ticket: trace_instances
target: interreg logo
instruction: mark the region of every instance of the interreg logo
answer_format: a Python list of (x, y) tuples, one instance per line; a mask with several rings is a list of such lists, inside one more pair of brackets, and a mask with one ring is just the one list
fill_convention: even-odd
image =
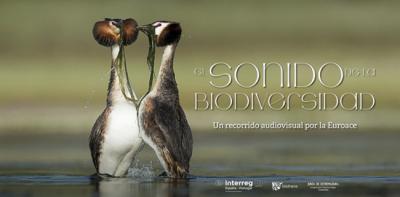
[(228, 192), (237, 192), (248, 191), (253, 189), (253, 181), (245, 180), (247, 181), (241, 180), (225, 180), (225, 191)]
[(276, 191), (280, 190), (283, 183), (284, 182), (272, 182), (272, 188), (275, 192)]

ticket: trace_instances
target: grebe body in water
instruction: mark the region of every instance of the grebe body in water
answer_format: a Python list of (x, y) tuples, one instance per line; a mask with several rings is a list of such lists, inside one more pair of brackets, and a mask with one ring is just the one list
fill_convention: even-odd
[(156, 40), (157, 47), (165, 47), (158, 75), (154, 86), (150, 92), (142, 101), (139, 107), (139, 122), (141, 129), (141, 135), (144, 141), (154, 150), (166, 173), (169, 177), (178, 178), (184, 178), (188, 176), (189, 172), (189, 165), (192, 153), (192, 134), (184, 112), (179, 102), (179, 96), (178, 89), (173, 68), (173, 62), (175, 51), (181, 35), (181, 28), (179, 24), (174, 22), (156, 22), (152, 24), (155, 28)]
[(129, 81), (124, 82), (120, 78), (117, 64), (119, 55), (122, 49), (121, 38), (124, 46), (130, 44), (136, 40), (137, 36), (137, 30), (136, 32), (137, 23), (132, 19), (121, 20), (117, 19), (108, 19), (96, 23), (93, 30), (93, 34), (99, 44), (109, 47), (111, 47), (112, 57), (112, 62), (110, 79), (108, 87), (108, 91), (106, 107), (96, 121), (91, 132), (89, 144), (93, 161), (98, 175), (104, 175), (116, 177), (125, 176), (137, 152), (141, 149), (143, 142), (139, 134), (139, 130), (136, 105), (132, 100), (126, 98), (126, 94), (136, 98), (128, 92), (126, 86), (130, 86)]

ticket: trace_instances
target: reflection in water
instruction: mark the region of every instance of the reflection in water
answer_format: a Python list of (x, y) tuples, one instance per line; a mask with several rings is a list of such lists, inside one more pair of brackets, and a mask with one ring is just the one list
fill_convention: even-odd
[(166, 196), (170, 197), (181, 196), (190, 196), (189, 193), (189, 184), (188, 180), (184, 179), (167, 179), (162, 185), (161, 183), (157, 189), (156, 187), (156, 195), (153, 196), (161, 196), (159, 197)]
[(135, 193), (133, 192), (138, 190), (139, 184), (135, 184), (131, 183), (135, 180), (129, 180), (126, 178), (110, 178), (96, 182), (96, 193), (100, 196), (113, 196), (117, 197), (128, 196), (133, 194)]
[(95, 186), (94, 196), (106, 197), (111, 196), (115, 197), (130, 196), (149, 196), (160, 197), (189, 196), (189, 181), (185, 179), (156, 178), (151, 178), (146, 181), (140, 180), (140, 181), (130, 178), (105, 178), (101, 179), (93, 179), (92, 182)]

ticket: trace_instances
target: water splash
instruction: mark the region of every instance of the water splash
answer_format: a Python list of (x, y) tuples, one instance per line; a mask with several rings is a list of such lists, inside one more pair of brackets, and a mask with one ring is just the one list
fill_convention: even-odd
[(139, 164), (139, 160), (136, 160), (132, 166), (128, 169), (128, 173), (127, 175), (128, 177), (139, 178), (151, 178), (155, 177), (155, 173), (152, 165), (152, 161), (151, 160), (149, 164)]

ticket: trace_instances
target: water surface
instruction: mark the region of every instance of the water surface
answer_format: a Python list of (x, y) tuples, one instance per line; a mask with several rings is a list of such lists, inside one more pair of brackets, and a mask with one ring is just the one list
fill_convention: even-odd
[[(359, 194), (366, 196), (400, 196), (400, 162), (396, 152), (400, 147), (398, 140), (400, 135), (396, 132), (240, 132), (194, 132), (195, 143), (191, 168), (192, 176), (185, 180), (175, 180), (157, 176), (162, 170), (152, 150), (145, 148), (131, 168), (127, 178), (108, 178), (100, 179), (90, 176), (94, 171), (87, 145), (87, 136), (83, 134), (53, 134), (26, 135), (14, 134), (0, 136), (0, 196), (178, 196), (265, 196), (265, 194), (307, 196), (311, 193), (326, 195), (338, 194), (342, 196), (352, 196)], [(232, 191), (226, 183), (230, 181), (250, 181), (254, 184), (249, 190), (239, 189)], [(311, 188), (312, 184), (334, 184), (327, 190)], [(283, 183), (282, 188), (277, 191), (272, 190), (272, 182)]]

